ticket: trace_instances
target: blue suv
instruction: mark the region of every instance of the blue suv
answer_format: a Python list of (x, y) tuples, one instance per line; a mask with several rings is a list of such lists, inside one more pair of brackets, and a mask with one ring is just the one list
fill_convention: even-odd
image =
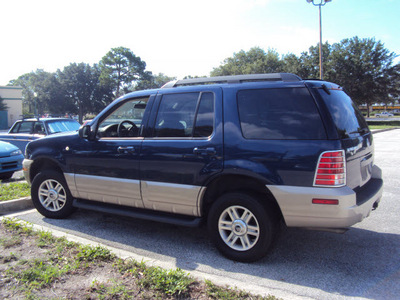
[(64, 218), (71, 214), (76, 207), (182, 225), (195, 226), (206, 223), (211, 237), (222, 254), (233, 260), (248, 262), (257, 260), (266, 255), (276, 236), (280, 225), (335, 231), (342, 231), (366, 217), (378, 206), (382, 193), (383, 182), (380, 169), (374, 165), (373, 137), (363, 117), (348, 95), (336, 84), (322, 81), (302, 80), (295, 74), (273, 74), (246, 75), (188, 79), (171, 82), (159, 89), (134, 92), (117, 99), (105, 109), (88, 125), (82, 126), (78, 132), (42, 138), (28, 144), (24, 164), (25, 176), (32, 185), (32, 201), (39, 212), (48, 218)]

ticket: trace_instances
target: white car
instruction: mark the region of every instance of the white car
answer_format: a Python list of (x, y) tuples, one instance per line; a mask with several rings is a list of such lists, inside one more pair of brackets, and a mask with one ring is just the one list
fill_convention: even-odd
[(393, 114), (386, 111), (383, 111), (385, 112), (375, 114), (375, 117), (391, 117), (395, 116)]

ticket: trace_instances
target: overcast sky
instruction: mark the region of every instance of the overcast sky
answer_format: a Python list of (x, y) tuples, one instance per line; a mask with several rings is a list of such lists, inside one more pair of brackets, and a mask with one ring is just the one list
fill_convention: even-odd
[[(1, 9), (0, 26), (1, 37), (0, 54), (0, 85), (5, 85), (11, 80), (23, 74), (40, 69), (51, 72), (61, 69), (73, 62), (95, 64), (112, 48), (121, 46), (129, 48), (147, 64), (146, 70), (180, 78), (186, 75), (208, 75), (212, 69), (219, 66), (225, 58), (230, 57), (236, 52), (257, 46), (267, 50), (271, 48), (282, 54), (293, 53), (297, 55), (319, 42), (318, 9), (304, 0), (180, 0), (114, 0), (110, 1), (72, 0), (2, 0), (0, 4)], [(322, 7), (323, 40), (332, 44), (346, 38), (357, 36), (364, 38), (374, 38), (384, 43), (386, 48), (400, 55), (400, 0), (333, 0)]]

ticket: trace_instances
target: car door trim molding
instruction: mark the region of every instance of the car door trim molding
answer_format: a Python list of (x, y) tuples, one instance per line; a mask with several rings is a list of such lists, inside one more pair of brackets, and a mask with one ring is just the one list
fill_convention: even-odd
[(98, 201), (111, 204), (116, 204), (167, 212), (198, 217), (201, 217), (201, 204), (206, 188), (202, 186), (149, 181), (143, 181), (110, 177), (88, 175), (68, 173), (64, 173), (67, 184), (73, 197), (80, 199), (86, 199), (92, 201)]
[(124, 179), (112, 177), (98, 176), (78, 174), (68, 173), (64, 173), (65, 179), (73, 197), (113, 204), (129, 206), (139, 208), (143, 208), (143, 202), (140, 196), (140, 181), (138, 180)]
[(206, 187), (182, 184), (148, 181), (142, 181), (141, 184), (142, 197), (145, 208), (160, 211), (178, 214), (188, 215), (198, 217), (202, 216), (200, 206)]

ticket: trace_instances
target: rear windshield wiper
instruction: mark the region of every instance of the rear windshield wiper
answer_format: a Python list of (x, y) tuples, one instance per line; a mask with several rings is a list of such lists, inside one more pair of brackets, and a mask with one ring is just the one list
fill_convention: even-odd
[(328, 88), (325, 84), (322, 84), (321, 86), (324, 91), (329, 95), (331, 95), (331, 93)]
[(357, 133), (364, 134), (368, 132), (368, 129), (366, 128), (362, 128), (360, 129), (359, 129), (355, 131), (348, 133), (351, 134)]

